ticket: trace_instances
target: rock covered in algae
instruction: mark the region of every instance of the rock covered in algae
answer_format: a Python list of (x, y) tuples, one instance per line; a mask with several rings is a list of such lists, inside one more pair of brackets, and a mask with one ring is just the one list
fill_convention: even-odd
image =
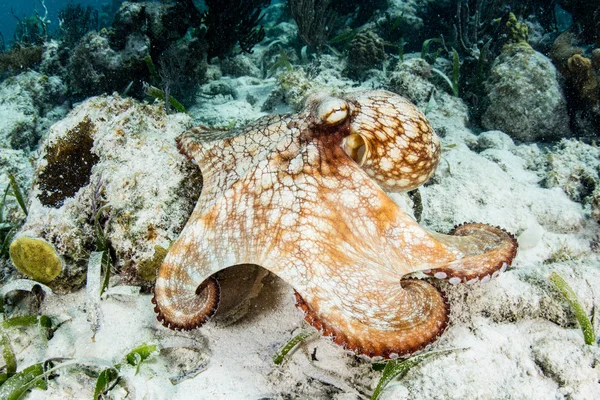
[(177, 235), (190, 215), (201, 188), (201, 179), (197, 168), (176, 150), (175, 137), (192, 126), (191, 118), (185, 114), (166, 115), (161, 104), (149, 105), (115, 95), (94, 97), (80, 104), (65, 118), (52, 126), (41, 144), (35, 169), (33, 186), (29, 196), (29, 214), (18, 236), (43, 239), (52, 244), (65, 263), (60, 278), (50, 285), (54, 290), (67, 291), (82, 285), (90, 252), (95, 251), (98, 232), (95, 222), (97, 216), (99, 230), (103, 231), (113, 257), (113, 264), (127, 282), (149, 286), (153, 277), (148, 268), (142, 268), (142, 276), (137, 275), (139, 266), (152, 266), (156, 256), (155, 245), (167, 248)]
[(56, 76), (49, 76), (33, 71), (29, 71), (9, 78), (0, 83), (0, 115), (2, 119), (0, 126), (0, 147), (7, 149), (33, 149), (42, 135), (52, 123), (63, 117), (66, 113), (66, 104), (62, 104), (67, 90), (66, 85)]
[(37, 238), (32, 238), (23, 236), (13, 241), (10, 246), (9, 252), (11, 260), (19, 271), (34, 280), (46, 284), (52, 281), (59, 275), (63, 268), (63, 262), (53, 246), (45, 240)]
[(508, 134), (514, 139), (526, 142), (530, 142), (539, 140), (546, 141), (569, 136), (569, 119), (565, 99), (560, 86), (556, 69), (548, 58), (532, 49), (519, 43), (504, 46), (503, 52), (495, 60), (485, 85), (486, 96), (484, 100), (484, 111), (482, 117), (482, 126), (488, 130), (500, 130)]

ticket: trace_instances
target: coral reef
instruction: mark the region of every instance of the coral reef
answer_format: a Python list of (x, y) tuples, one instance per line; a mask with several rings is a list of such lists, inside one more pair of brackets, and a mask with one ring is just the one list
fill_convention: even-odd
[(182, 38), (194, 20), (193, 11), (198, 12), (195, 8), (191, 8), (184, 2), (148, 2), (144, 1), (136, 2), (125, 1), (121, 6), (114, 18), (110, 38), (110, 45), (117, 52), (131, 46), (131, 42), (140, 41), (147, 42), (150, 48), (146, 51), (155, 59), (174, 42)]
[(518, 21), (514, 13), (510, 12), (505, 26), (507, 31), (509, 43), (520, 43), (526, 46), (528, 42), (529, 30), (527, 24)]
[(199, 12), (195, 7), (184, 2), (124, 2), (116, 14), (111, 31), (104, 29), (97, 33), (92, 31), (81, 38), (69, 58), (66, 74), (71, 93), (76, 100), (99, 94), (126, 91), (131, 95), (141, 98), (146, 94), (143, 83), (147, 82), (158, 87), (165, 93), (187, 104), (192, 102), (198, 86), (203, 82), (206, 71), (206, 63), (201, 61), (205, 58), (207, 43), (193, 35), (184, 36), (195, 20)]
[(354, 79), (362, 80), (367, 70), (374, 68), (381, 68), (385, 59), (385, 55), (383, 41), (378, 35), (370, 31), (357, 34), (350, 43), (348, 51), (348, 75)]
[[(166, 115), (161, 104), (143, 105), (131, 99), (104, 96), (90, 99), (75, 108), (66, 118), (52, 126), (40, 149), (34, 179), (34, 184), (29, 196), (29, 214), (18, 236), (43, 239), (52, 244), (65, 263), (62, 275), (71, 277), (57, 283), (60, 291), (69, 290), (81, 284), (89, 253), (95, 249), (97, 229), (93, 224), (97, 214), (114, 259), (114, 265), (125, 281), (148, 285), (149, 267), (158, 254), (154, 246), (168, 247), (188, 217), (201, 186), (198, 174), (184, 157), (178, 154), (173, 138), (191, 125), (191, 119), (184, 114)], [(144, 265), (141, 278), (137, 272), (139, 265)], [(60, 175), (60, 164), (68, 167)]]
[(158, 60), (157, 74), (159, 78), (159, 82), (154, 82), (168, 95), (172, 95), (185, 104), (193, 104), (200, 85), (206, 81), (207, 65), (205, 62), (199, 62), (199, 57), (205, 53), (205, 44), (195, 37), (190, 40), (181, 40), (174, 43), (161, 54)]
[(49, 76), (33, 71), (29, 71), (16, 76), (8, 78), (0, 84), (0, 113), (3, 117), (3, 122), (0, 126), (0, 147), (20, 149), (33, 149), (42, 135), (49, 126), (64, 116), (67, 111), (64, 103), (67, 88), (57, 76)]
[(432, 67), (427, 61), (422, 58), (416, 58), (410, 57), (403, 62), (398, 64), (394, 70), (390, 71), (387, 88), (399, 94), (408, 98), (420, 107), (425, 107), (436, 85), (428, 81), (432, 76)]
[(242, 54), (226, 58), (221, 61), (220, 65), (222, 73), (226, 75), (230, 75), (235, 77), (246, 76), (251, 76), (257, 78), (262, 78), (262, 73), (260, 70), (250, 58), (243, 54)]
[(99, 33), (91, 32), (83, 37), (73, 51), (68, 63), (68, 80), (70, 92), (74, 98), (81, 99), (106, 92), (123, 91), (133, 81), (132, 93), (141, 93), (142, 81), (147, 79), (149, 75), (148, 69), (144, 59), (149, 53), (151, 44), (146, 36), (138, 35), (127, 36), (127, 45), (123, 51), (115, 51), (111, 46), (108, 32), (104, 31)]
[(339, 62), (339, 59), (335, 56), (323, 54), (318, 60), (308, 65), (282, 70), (277, 75), (277, 85), (262, 106), (262, 111), (272, 111), (283, 105), (287, 106), (294, 111), (298, 111), (302, 108), (307, 97), (312, 94), (322, 91), (328, 91), (333, 94), (337, 94), (354, 86), (355, 82), (349, 79), (343, 72), (344, 64)]
[(483, 106), (482, 125), (487, 130), (500, 130), (507, 133), (514, 139), (522, 141), (551, 140), (569, 135), (569, 117), (567, 111), (566, 102), (559, 83), (556, 69), (549, 59), (532, 49), (518, 44), (511, 44), (505, 46), (500, 56), (495, 60), (484, 86), (486, 94)]
[(573, 81), (573, 85), (576, 89), (581, 100), (595, 105), (598, 101), (598, 81), (600, 80), (596, 75), (596, 71), (592, 64), (592, 60), (580, 54), (575, 54), (567, 60), (569, 78)]
[(70, 55), (70, 49), (62, 46), (60, 42), (56, 40), (51, 40), (45, 43), (39, 68), (39, 71), (49, 76), (54, 75), (60, 77), (62, 81), (68, 74), (66, 69)]
[[(446, 92), (446, 83), (436, 79), (432, 71), (432, 66), (425, 60), (413, 54), (408, 54), (403, 62), (399, 63), (388, 75), (388, 79), (385, 85), (387, 89), (408, 98), (422, 110), (426, 110), (427, 116), (437, 133), (443, 136), (451, 124), (448, 117), (452, 116), (452, 124), (464, 129), (469, 119), (469, 111), (467, 106), (461, 99)], [(445, 69), (438, 58), (436, 62), (436, 67)]]
[(572, 126), (578, 135), (585, 138), (592, 138), (600, 132), (600, 106), (599, 102), (600, 94), (600, 49), (594, 49), (590, 51), (589, 47), (583, 42), (581, 35), (568, 30), (560, 34), (554, 41), (550, 50), (550, 57), (564, 78), (564, 85), (568, 103)]

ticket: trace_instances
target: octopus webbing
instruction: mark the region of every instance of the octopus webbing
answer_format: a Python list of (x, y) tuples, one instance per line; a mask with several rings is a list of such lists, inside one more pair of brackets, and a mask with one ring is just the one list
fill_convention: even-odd
[(387, 196), (386, 191), (409, 191), (426, 182), (436, 170), (440, 156), (439, 139), (423, 114), (404, 97), (385, 91), (364, 91), (338, 97), (315, 95), (307, 100), (305, 110), (298, 114), (266, 116), (244, 128), (233, 131), (200, 126), (184, 133), (177, 140), (180, 151), (198, 164), (203, 176), (203, 190), (194, 211), (179, 237), (172, 245), (157, 274), (153, 300), (159, 321), (171, 329), (188, 330), (201, 326), (217, 311), (221, 289), (214, 275), (225, 268), (240, 264), (257, 264), (283, 279), (295, 290), (296, 305), (303, 313), (306, 321), (335, 343), (358, 355), (388, 359), (407, 356), (433, 343), (444, 331), (448, 323), (449, 307), (443, 293), (425, 279), (404, 278), (408, 274), (418, 271), (453, 284), (487, 281), (506, 269), (516, 255), (517, 243), (513, 236), (500, 228), (474, 223), (459, 226), (449, 235), (426, 231)]

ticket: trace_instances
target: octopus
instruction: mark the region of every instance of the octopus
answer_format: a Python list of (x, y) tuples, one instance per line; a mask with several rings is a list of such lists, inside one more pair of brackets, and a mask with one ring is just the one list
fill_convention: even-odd
[(429, 346), (441, 336), (449, 323), (449, 305), (443, 292), (432, 284), (431, 278), (447, 280), (450, 284), (486, 282), (504, 272), (516, 255), (517, 243), (513, 235), (500, 228), (478, 223), (469, 223), (458, 226), (448, 235), (425, 230), (385, 193), (410, 191), (425, 183), (434, 173), (440, 158), (440, 141), (424, 115), (405, 98), (387, 91), (363, 91), (336, 97), (328, 94), (314, 95), (307, 99), (305, 109), (298, 114), (266, 116), (244, 128), (231, 131), (200, 126), (183, 133), (177, 140), (179, 150), (200, 167), (203, 178), (203, 189), (193, 213), (158, 270), (153, 299), (158, 320), (166, 327), (177, 330), (188, 330), (201, 326), (215, 314), (220, 300), (220, 286), (214, 274), (228, 267), (243, 264), (258, 265), (277, 275), (294, 289), (295, 304), (303, 313), (305, 320), (322, 334), (351, 353), (373, 359), (391, 359), (408, 356)]

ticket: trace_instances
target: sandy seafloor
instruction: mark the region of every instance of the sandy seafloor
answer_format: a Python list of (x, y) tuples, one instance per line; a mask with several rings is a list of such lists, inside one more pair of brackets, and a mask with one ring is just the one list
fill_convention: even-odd
[[(590, 216), (591, 208), (571, 200), (560, 187), (545, 188), (542, 183), (549, 171), (545, 162), (549, 149), (537, 143), (516, 145), (504, 132), (474, 133), (467, 127), (465, 109), (449, 104), (427, 114), (443, 141), (442, 161), (430, 182), (420, 189), (423, 206), (422, 225), (431, 230), (447, 233), (456, 224), (473, 221), (498, 225), (517, 235), (521, 246), (511, 269), (493, 281), (470, 286), (441, 283), (452, 308), (450, 327), (432, 349), (456, 349), (425, 361), (388, 387), (381, 399), (600, 399), (600, 351), (597, 345), (586, 346), (573, 314), (546, 278), (555, 270), (573, 286), (589, 315), (597, 313), (600, 294), (600, 265), (597, 247), (599, 226)], [(303, 343), (280, 367), (272, 363), (274, 352), (301, 330), (309, 329), (294, 306), (292, 288), (271, 274), (264, 279), (264, 286), (242, 319), (230, 325), (210, 322), (200, 329), (184, 333), (167, 330), (156, 320), (150, 295), (128, 294), (115, 276), (111, 282), (111, 290), (125, 294), (112, 294), (100, 302), (101, 324), (94, 338), (85, 314), (85, 288), (71, 294), (46, 296), (40, 312), (64, 322), (46, 346), (41, 343), (35, 331), (28, 330), (14, 336), (14, 344), (20, 368), (53, 357), (83, 359), (96, 358), (117, 364), (130, 349), (142, 343), (157, 343), (163, 350), (143, 363), (136, 375), (134, 367), (122, 367), (122, 383), (111, 390), (109, 398), (154, 399), (368, 399), (381, 374), (370, 370), (370, 363), (350, 356), (327, 340), (316, 337)], [(263, 114), (241, 99), (212, 98), (191, 109), (191, 115), (197, 122), (225, 124), (232, 119), (243, 122)], [(80, 370), (59, 371), (59, 376), (49, 382), (48, 391), (33, 390), (26, 399), (91, 399), (96, 379)], [(275, 79), (260, 81), (238, 78), (233, 81), (243, 100), (250, 91), (262, 103), (275, 84)], [(197, 375), (174, 385), (168, 378), (196, 369)], [(375, 84), (369, 81), (350, 90), (371, 89)], [(565, 157), (565, 170), (581, 160)], [(575, 144), (566, 147), (575, 155), (583, 153)], [(596, 152), (595, 147), (582, 145), (585, 152)], [(394, 196), (399, 202), (406, 203), (399, 194)]]

